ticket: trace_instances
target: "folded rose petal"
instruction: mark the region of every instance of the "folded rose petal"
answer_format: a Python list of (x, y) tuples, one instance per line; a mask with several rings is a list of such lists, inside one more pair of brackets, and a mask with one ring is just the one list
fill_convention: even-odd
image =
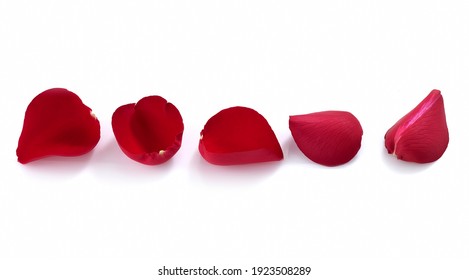
[(449, 142), (449, 134), (447, 126), (443, 98), (440, 91), (435, 89), (411, 111), (403, 117), (394, 125), (389, 129), (385, 135), (385, 146), (389, 154), (394, 154), (401, 160), (419, 163), (427, 163), (436, 161), (444, 154)]
[(272, 129), (265, 118), (253, 109), (242, 107), (233, 107), (222, 110), (208, 120), (201, 133), (199, 145), (199, 150), (203, 158), (212, 164), (221, 165), (232, 165), (274, 161), (283, 159), (283, 153), (279, 143)]
[(124, 105), (118, 108), (114, 113), (112, 117), (112, 127), (117, 141), (122, 151), (130, 158), (138, 162), (149, 165), (155, 165), (163, 163), (167, 161), (176, 154), (181, 145), (184, 127), (182, 118), (177, 108), (160, 96), (148, 96), (135, 103)]
[(26, 110), (23, 127), (18, 143), (17, 154), (19, 162), (24, 164), (47, 156), (77, 156), (85, 154), (93, 149), (100, 139), (100, 126), (99, 122), (89, 107), (83, 104), (80, 98), (74, 93), (62, 88), (54, 88), (45, 91), (36, 96), (31, 102)]
[(293, 138), (300, 150), (311, 160), (317, 163), (328, 166), (335, 166), (343, 164), (349, 161), (356, 155), (360, 148), (363, 131), (361, 126), (357, 118), (349, 112), (339, 111), (326, 111), (302, 115), (290, 116), (289, 125)]

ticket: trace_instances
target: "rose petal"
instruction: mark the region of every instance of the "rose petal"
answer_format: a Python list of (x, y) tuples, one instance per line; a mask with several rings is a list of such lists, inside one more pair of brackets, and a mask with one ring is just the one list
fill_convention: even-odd
[(273, 131), (265, 118), (253, 109), (242, 107), (232, 107), (223, 110), (210, 118), (202, 130), (199, 145), (199, 150), (203, 158), (212, 164), (221, 165), (230, 165), (254, 163), (280, 160), (283, 159), (283, 153), (279, 143)]
[(440, 91), (435, 89), (411, 111), (403, 117), (394, 125), (389, 129), (385, 135), (385, 146), (389, 154), (394, 154), (401, 160), (419, 163), (427, 163), (436, 161), (444, 154), (449, 142), (449, 134), (447, 126), (443, 98)]
[(92, 150), (96, 145), (100, 138), (100, 126), (99, 122), (92, 112), (90, 108), (83, 104), (80, 98), (74, 93), (62, 88), (54, 88), (45, 91), (36, 96), (28, 106), (25, 115), (23, 129), (19, 138), (17, 151), (18, 161), (23, 164), (48, 156), (77, 156), (85, 154)]
[(177, 108), (160, 96), (148, 96), (135, 103), (124, 105), (118, 108), (114, 113), (112, 119), (112, 127), (117, 141), (122, 151), (130, 158), (138, 162), (149, 165), (155, 165), (163, 163), (167, 161), (174, 156), (179, 149), (181, 145), (184, 127), (182, 118)]
[(335, 166), (343, 164), (349, 161), (356, 155), (360, 148), (363, 131), (361, 126), (357, 118), (349, 112), (339, 111), (326, 111), (302, 115), (290, 116), (289, 125), (293, 138), (300, 150), (311, 160), (317, 163), (328, 166)]

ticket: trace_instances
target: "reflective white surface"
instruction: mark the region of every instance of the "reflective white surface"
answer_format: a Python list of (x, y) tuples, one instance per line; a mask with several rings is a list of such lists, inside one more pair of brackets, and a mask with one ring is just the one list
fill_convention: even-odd
[[(216, 265), (246, 268), (261, 265), (310, 265), (316, 279), (342, 279), (359, 276), (363, 279), (468, 279), (467, 260), (469, 256), (468, 98), (464, 97), (469, 91), (469, 5), (464, 1), (391, 2), (361, 1), (231, 1), (134, 1), (127, 3), (100, 1), (1, 1), (0, 6), (0, 87), (2, 144), (0, 148), (3, 182), (0, 187), (0, 258), (5, 258), (0, 274), (1, 279), (129, 279), (133, 272), (136, 279), (156, 279), (156, 269), (165, 265), (185, 266)], [(64, 87), (78, 94), (102, 122), (101, 140), (93, 152), (80, 158), (49, 158), (26, 165), (16, 163), (15, 151), (27, 104), (39, 93), (51, 87)], [(230, 167), (213, 166), (203, 161), (197, 150), (199, 133), (208, 118), (222, 109), (238, 105), (247, 106), (257, 110), (270, 122), (286, 155), (282, 162)], [(159, 94), (178, 107), (184, 119), (185, 129), (182, 147), (175, 157), (165, 165), (150, 167), (131, 161), (118, 148), (110, 125), (112, 113), (118, 107), (152, 94)], [(331, 109), (351, 111), (360, 121), (364, 131), (362, 147), (355, 159), (342, 167), (329, 168), (317, 165), (302, 155), (292, 140), (288, 127), (288, 116)], [(419, 165), (400, 162), (385, 152), (383, 134), (401, 117), (413, 108), (435, 87), (443, 92), (451, 143), (442, 158), (433, 164)]]

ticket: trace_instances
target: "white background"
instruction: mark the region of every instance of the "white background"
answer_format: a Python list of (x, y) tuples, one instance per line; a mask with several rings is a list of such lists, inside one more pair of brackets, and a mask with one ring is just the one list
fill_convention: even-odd
[[(469, 279), (468, 100), (463, 96), (469, 92), (469, 1), (126, 1), (0, 1), (0, 82), (1, 113), (0, 259), (0, 279), (162, 279), (155, 274), (163, 266), (213, 266), (249, 269), (253, 266), (304, 265), (312, 267), (313, 279)], [(17, 163), (15, 153), (26, 107), (37, 94), (51, 87), (64, 87), (78, 94), (86, 105), (92, 108), (101, 123), (101, 140), (92, 153), (78, 158), (49, 158), (26, 165)], [(237, 105), (253, 107), (269, 121), (283, 148), (285, 159), (280, 162), (232, 167), (214, 167), (202, 159), (197, 150), (199, 133), (206, 121), (221, 109)], [(161, 166), (144, 166), (125, 157), (116, 144), (110, 124), (115, 108), (153, 94), (159, 94), (178, 107), (184, 119), (185, 127), (182, 148), (171, 161)], [(364, 131), (361, 150), (353, 161), (340, 167), (326, 168), (309, 161), (295, 146), (288, 128), (288, 116), (330, 109), (351, 111), (360, 121)], [(433, 164), (421, 165), (400, 162), (385, 152), (383, 134), (401, 117), (414, 107), (434, 88), (440, 89), (444, 97), (451, 142), (442, 158)]]

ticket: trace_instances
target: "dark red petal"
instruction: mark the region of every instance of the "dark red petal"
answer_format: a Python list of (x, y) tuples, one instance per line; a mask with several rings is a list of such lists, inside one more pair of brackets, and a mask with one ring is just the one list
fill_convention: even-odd
[(199, 145), (199, 150), (203, 158), (212, 164), (223, 165), (231, 165), (274, 161), (283, 159), (283, 153), (279, 143), (273, 131), (265, 118), (253, 109), (242, 107), (233, 107), (222, 110), (208, 120), (201, 133)]
[(18, 142), (17, 154), (19, 162), (24, 164), (44, 157), (53, 155), (60, 156), (77, 156), (85, 154), (93, 149), (100, 139), (100, 125), (98, 120), (92, 113), (90, 108), (83, 104), (80, 98), (74, 93), (62, 88), (54, 88), (45, 91), (36, 96), (31, 102), (27, 108), (24, 121), (23, 129)]
[(293, 138), (301, 151), (311, 160), (317, 163), (328, 166), (335, 166), (343, 164), (349, 161), (356, 155), (360, 148), (363, 131), (361, 126), (357, 118), (349, 112), (339, 111), (326, 111), (302, 115), (290, 116), (289, 125)]
[(394, 125), (389, 129), (385, 135), (385, 146), (389, 154), (394, 154), (401, 160), (419, 163), (427, 163), (436, 161), (444, 154), (449, 142), (449, 134), (447, 126), (443, 98), (440, 91), (435, 89), (411, 111), (403, 117)]
[(117, 141), (122, 151), (130, 158), (138, 162), (149, 165), (155, 165), (163, 163), (167, 161), (176, 154), (181, 145), (184, 127), (182, 118), (177, 108), (160, 96), (148, 96), (135, 103), (124, 105), (118, 108), (114, 113), (112, 119), (112, 127)]

